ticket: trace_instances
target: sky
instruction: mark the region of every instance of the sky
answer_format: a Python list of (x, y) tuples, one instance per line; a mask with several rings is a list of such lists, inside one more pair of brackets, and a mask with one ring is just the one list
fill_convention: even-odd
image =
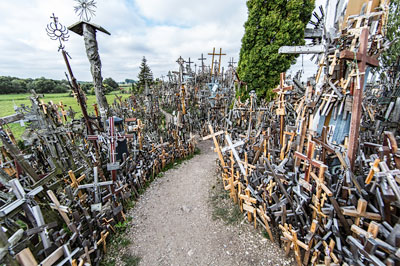
[[(110, 32), (111, 36), (98, 32), (97, 37), (102, 65), (103, 78), (111, 77), (117, 81), (137, 78), (141, 61), (144, 55), (155, 77), (165, 76), (169, 70), (178, 70), (177, 59), (181, 56), (186, 60), (190, 59), (199, 66), (201, 52), (207, 57), (206, 64), (211, 64), (211, 56), (206, 55), (214, 48), (228, 54), (222, 57), (222, 65), (226, 67), (231, 56), (238, 61), (242, 37), (244, 33), (244, 24), (247, 19), (246, 0), (204, 0), (200, 1), (178, 0), (97, 0), (96, 13), (91, 22), (100, 25)], [(73, 0), (1, 0), (0, 5), (0, 76), (14, 76), (22, 78), (34, 78), (43, 77), (55, 79), (64, 79), (66, 70), (65, 64), (58, 49), (58, 42), (50, 40), (45, 31), (46, 25), (52, 21), (50, 17), (54, 13), (61, 24), (68, 27), (79, 20), (73, 9), (78, 4)], [(66, 50), (72, 58), (70, 62), (75, 76), (80, 81), (91, 81), (90, 68), (84, 45), (83, 37), (70, 31), (70, 38), (65, 44)], [(314, 69), (305, 57), (304, 68), (311, 73)], [(300, 57), (294, 69), (300, 69), (302, 65)]]
[[(137, 78), (142, 57), (146, 57), (148, 64), (156, 77), (165, 76), (169, 70), (178, 70), (177, 59), (181, 56), (187, 61), (189, 57), (199, 66), (201, 53), (205, 56), (215, 48), (227, 54), (221, 59), (226, 66), (231, 56), (238, 62), (241, 41), (244, 31), (243, 25), (247, 18), (247, 9), (244, 0), (226, 0), (222, 1), (206, 0), (199, 1), (177, 0), (97, 0), (96, 14), (90, 21), (103, 27), (110, 32), (111, 36), (98, 32), (97, 37), (102, 65), (103, 78), (111, 77), (117, 81)], [(54, 13), (61, 24), (67, 27), (80, 20), (74, 11), (75, 0), (2, 0), (0, 4), (0, 75), (33, 78), (43, 77), (57, 79), (64, 79), (66, 68), (61, 54), (58, 50), (58, 42), (50, 40), (45, 31), (46, 25), (51, 22), (50, 16)], [(83, 37), (70, 31), (70, 38), (65, 44), (66, 50), (72, 58), (70, 61), (74, 74), (78, 80), (91, 80), (90, 68), (84, 45)], [(211, 57), (207, 56), (206, 64), (211, 64)]]

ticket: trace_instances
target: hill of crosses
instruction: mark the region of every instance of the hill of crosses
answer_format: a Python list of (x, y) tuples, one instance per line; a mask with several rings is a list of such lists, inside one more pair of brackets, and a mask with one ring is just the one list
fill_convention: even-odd
[[(31, 90), (30, 105), (15, 106), (15, 114), (0, 118), (0, 263), (6, 265), (100, 265), (106, 256), (108, 243), (118, 234), (118, 228), (129, 220), (125, 214), (159, 173), (180, 161), (195, 156), (199, 142), (208, 142), (216, 153), (218, 176), (232, 202), (238, 205), (245, 220), (256, 228), (264, 228), (269, 241), (278, 243), (297, 265), (400, 265), (400, 152), (398, 148), (400, 109), (398, 64), (386, 72), (385, 78), (375, 78), (376, 70), (380, 65), (380, 56), (391, 44), (386, 37), (390, 2), (381, 0), (331, 1), (327, 9), (321, 8), (321, 14), (314, 14), (313, 26), (305, 30), (306, 46), (282, 46), (278, 53), (297, 54), (312, 54), (318, 69), (312, 77), (302, 77), (300, 72), (293, 76), (280, 73), (280, 84), (273, 89), (274, 98), (268, 102), (260, 97), (241, 78), (232, 59), (226, 67), (222, 66), (224, 52), (220, 47), (199, 52), (201, 62), (194, 70), (191, 62), (179, 57), (166, 78), (143, 86), (142, 93), (132, 93), (106, 100), (96, 34), (110, 34), (107, 30), (91, 21), (95, 6), (95, 1), (80, 0), (75, 12), (80, 16), (80, 21), (66, 28), (62, 23), (62, 19), (53, 14), (46, 31), (65, 63), (70, 89), (80, 108), (78, 113), (61, 103), (45, 102), (40, 94)], [(71, 34), (82, 35), (90, 67), (97, 104), (89, 107), (86, 95), (74, 74), (65, 42)], [(21, 138), (14, 136), (8, 125), (21, 122), (25, 123), (25, 131)], [(210, 66), (205, 66), (203, 53), (209, 55)], [(245, 91), (246, 98), (236, 97), (238, 90)]]

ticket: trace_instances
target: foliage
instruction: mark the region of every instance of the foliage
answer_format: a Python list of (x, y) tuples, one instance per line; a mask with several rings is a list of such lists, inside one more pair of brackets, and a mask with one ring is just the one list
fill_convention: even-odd
[(114, 90), (118, 90), (119, 88), (119, 86), (117, 82), (111, 78), (107, 78), (103, 80), (103, 84), (105, 84), (111, 87), (113, 91)]
[(143, 57), (142, 62), (140, 66), (140, 71), (138, 75), (138, 88), (140, 93), (144, 90), (146, 82), (147, 82), (148, 87), (149, 86), (153, 84), (153, 74), (151, 70), (147, 64), (147, 61), (145, 57)]
[(90, 92), (93, 88), (93, 92), (94, 90), (93, 83), (91, 82), (86, 82), (84, 83), (80, 83), (80, 86), (82, 90), (86, 93)]
[[(288, 45), (301, 45), (305, 43), (304, 39), (304, 30), (309, 20), (314, 7), (314, 0), (252, 0), (247, 1), (248, 13), (248, 19), (244, 26), (245, 28), (245, 33), (242, 39), (242, 43), (239, 61), (238, 72), (240, 79), (248, 84), (248, 91), (255, 90), (258, 97), (270, 99), (272, 96), (272, 89), (276, 87), (279, 83), (279, 74), (286, 71), (294, 61), (296, 56), (288, 54), (278, 54), (278, 50), (281, 46)], [(244, 85), (236, 96), (247, 97)]]
[(135, 82), (135, 80), (131, 79), (125, 79), (125, 83), (128, 84), (136, 83)]
[(389, 49), (383, 53), (381, 58), (382, 64), (381, 64), (384, 69), (394, 67), (398, 68), (400, 64), (400, 23), (400, 19), (398, 15), (400, 11), (400, 0), (392, 0), (390, 2), (389, 13), (389, 17), (387, 23), (386, 39), (392, 43)]
[(23, 79), (15, 77), (5, 76), (0, 76), (0, 94), (21, 93), (25, 93), (29, 92), (33, 89), (38, 93), (58, 93), (67, 92), (69, 88), (68, 82), (65, 80), (57, 80), (47, 79), (43, 77), (35, 79)]

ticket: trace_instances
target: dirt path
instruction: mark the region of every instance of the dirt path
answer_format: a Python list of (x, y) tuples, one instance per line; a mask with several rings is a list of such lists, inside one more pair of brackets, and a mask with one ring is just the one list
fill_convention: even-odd
[[(290, 265), (292, 260), (286, 258), (283, 252), (250, 225), (239, 215), (237, 225), (228, 225), (221, 219), (213, 220), (215, 208), (210, 200), (210, 191), (215, 190), (217, 177), (215, 160), (216, 156), (212, 149), (212, 142), (199, 142), (201, 154), (177, 167), (166, 172), (164, 176), (155, 180), (141, 197), (136, 205), (128, 214), (133, 218), (130, 224), (130, 229), (126, 236), (132, 242), (128, 246), (119, 250), (118, 254), (127, 254), (140, 258), (140, 265)], [(230, 203), (225, 203), (227, 208), (231, 208), (230, 199), (225, 199)]]
[(165, 115), (166, 121), (166, 125), (167, 127), (169, 123), (173, 123), (173, 116), (165, 111), (161, 108), (160, 107), (161, 112)]

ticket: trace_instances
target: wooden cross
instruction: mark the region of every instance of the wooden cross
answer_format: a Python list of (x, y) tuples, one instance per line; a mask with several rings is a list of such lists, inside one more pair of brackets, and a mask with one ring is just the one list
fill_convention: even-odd
[(284, 127), (285, 107), (285, 91), (293, 90), (293, 86), (285, 86), (285, 74), (284, 72), (280, 74), (280, 84), (277, 88), (273, 90), (273, 92), (278, 93), (279, 100), (278, 101), (278, 107), (276, 111), (276, 114), (280, 116), (280, 143), (282, 146), (283, 142), (284, 131), (285, 125)]
[(68, 207), (64, 206), (62, 206), (53, 192), (54, 191), (48, 190), (47, 193), (53, 203), (50, 204), (51, 208), (57, 210), (65, 222), (69, 227), (70, 223), (70, 220), (67, 214), (71, 213), (70, 212), (70, 210)]
[(18, 179), (13, 179), (9, 181), (9, 185), (12, 187), (12, 191), (16, 197), (17, 199), (4, 206), (0, 209), (0, 217), (4, 217), (22, 205), (22, 207), (27, 217), (32, 223), (32, 224), (36, 224), (36, 221), (34, 217), (32, 207), (28, 204), (27, 200), (28, 198), (32, 198), (42, 191), (44, 187), (40, 186), (39, 186), (27, 193), (25, 191)]
[[(107, 164), (107, 169), (111, 171), (112, 179), (113, 183), (114, 182), (116, 181), (117, 171), (119, 168), (119, 164), (116, 160), (116, 154), (117, 156), (116, 149), (117, 141), (134, 138), (132, 134), (127, 134), (123, 135), (119, 133), (115, 130), (114, 118), (112, 115), (108, 120), (108, 135), (107, 137), (109, 145), (109, 152), (110, 162), (111, 163)], [(92, 135), (88, 135), (88, 140), (98, 140), (100, 136)], [(114, 190), (114, 188), (112, 185), (111, 189)], [(138, 120), (138, 124), (139, 122), (141, 120)]]
[[(75, 189), (78, 189), (79, 185), (79, 183), (85, 179), (87, 175), (83, 174), (77, 179), (73, 171), (71, 170), (69, 170), (68, 173), (71, 180), (70, 186)], [(78, 195), (80, 198), (82, 195), (82, 194), (79, 190)]]
[(107, 250), (106, 245), (106, 238), (107, 238), (109, 234), (108, 230), (106, 233), (106, 230), (102, 231), (101, 234), (100, 238), (97, 242), (97, 245), (103, 244), (103, 250), (105, 254)]
[(351, 116), (350, 130), (349, 137), (350, 135), (349, 144), (348, 155), (350, 162), (351, 168), (353, 169), (355, 160), (356, 160), (359, 137), (359, 132), (361, 119), (362, 109), (362, 104), (365, 74), (366, 69), (367, 65), (376, 67), (379, 66), (379, 61), (374, 57), (368, 56), (368, 41), (369, 29), (364, 27), (361, 31), (360, 44), (358, 52), (347, 50), (342, 51), (340, 54), (340, 59), (354, 60), (358, 62), (359, 79), (359, 83), (357, 88), (353, 92), (353, 102)]
[(232, 142), (231, 138), (229, 134), (225, 134), (225, 138), (228, 143), (228, 146), (226, 150), (231, 150), (234, 156), (234, 157), (238, 164), (241, 172), (244, 177), (246, 174), (246, 172), (242, 164), (241, 165), (241, 160), (235, 148), (237, 145), (241, 145), (245, 143), (239, 144), (239, 143), (243, 141), (240, 141), (234, 145)]
[(295, 257), (296, 261), (299, 266), (302, 266), (302, 262), (300, 250), (299, 246), (300, 247), (307, 251), (309, 250), (309, 248), (306, 244), (299, 240), (298, 240), (296, 231), (292, 229), (291, 225), (288, 226), (285, 222), (284, 226), (280, 224), (279, 223), (279, 227), (282, 231), (283, 236), (282, 239), (287, 242), (285, 250), (287, 256), (288, 255), (292, 245), (293, 246), (294, 254), (295, 252)]
[(61, 114), (63, 118), (64, 122), (68, 121), (67, 120), (67, 113), (64, 108), (64, 106), (61, 100), (59, 103), (59, 105), (61, 110)]
[(256, 199), (251, 197), (250, 195), (250, 191), (247, 187), (245, 190), (245, 195), (241, 194), (239, 194), (239, 198), (242, 203), (242, 210), (248, 211), (247, 212), (248, 221), (251, 222), (254, 218), (254, 225), (256, 229), (256, 219), (257, 209), (251, 205), (253, 204), (257, 204), (257, 200)]
[(319, 168), (319, 171), (323, 173), (328, 167), (320, 161), (313, 158), (314, 156), (314, 150), (315, 144), (314, 142), (310, 140), (308, 144), (308, 148), (307, 155), (303, 155), (302, 153), (296, 151), (294, 155), (307, 163), (305, 171), (305, 176), (304, 178), (306, 182), (309, 182), (310, 178), (310, 174), (313, 166)]
[(60, 258), (64, 257), (64, 259), (59, 263), (56, 265), (63, 265), (67, 262), (69, 262), (71, 266), (76, 266), (76, 260), (72, 257), (82, 249), (78, 248), (77, 248), (71, 252), (68, 244), (64, 244), (57, 249), (50, 255), (38, 265), (43, 266), (50, 266), (55, 264)]
[(95, 202), (96, 204), (101, 203), (100, 194), (101, 196), (99, 189), (102, 186), (108, 186), (113, 184), (113, 183), (112, 179), (111, 181), (98, 182), (98, 168), (97, 166), (93, 168), (94, 182), (91, 184), (78, 185), (78, 189), (85, 189), (89, 188), (93, 189), (95, 196)]
[(221, 58), (222, 55), (227, 55), (222, 53), (222, 48), (220, 48), (220, 50), (219, 54), (217, 53), (215, 53), (215, 46), (212, 53), (208, 53), (208, 55), (212, 55), (212, 62), (210, 75), (212, 78), (213, 73), (214, 61), (214, 56), (219, 56), (219, 63), (218, 76), (220, 72)]
[(367, 207), (368, 203), (366, 200), (360, 198), (357, 205), (357, 209), (355, 209), (341, 208), (343, 215), (354, 217), (356, 218), (354, 224), (358, 226), (359, 226), (361, 217), (364, 217), (368, 219), (375, 220), (381, 220), (381, 216), (380, 215), (376, 213), (366, 212)]
[(381, 172), (376, 174), (378, 176), (385, 177), (389, 185), (393, 191), (396, 197), (398, 202), (400, 203), (400, 190), (398, 184), (395, 179), (394, 176), (400, 177), (400, 171), (399, 169), (391, 170), (389, 168), (385, 161), (381, 162), (379, 162), (379, 166), (381, 170)]
[(214, 132), (213, 128), (210, 123), (208, 126), (208, 127), (210, 131), (210, 135), (203, 137), (203, 140), (207, 140), (208, 139), (213, 138), (214, 143), (216, 151), (220, 160), (221, 165), (225, 172), (226, 172), (226, 168), (225, 170), (226, 165), (222, 154), (217, 138), (215, 137), (222, 134), (224, 134), (224, 131), (222, 130), (215, 133)]
[(204, 67), (205, 69), (204, 60), (205, 60), (207, 59), (203, 57), (203, 53), (202, 52), (201, 56), (202, 57), (197, 59), (201, 61), (202, 73), (204, 73)]

